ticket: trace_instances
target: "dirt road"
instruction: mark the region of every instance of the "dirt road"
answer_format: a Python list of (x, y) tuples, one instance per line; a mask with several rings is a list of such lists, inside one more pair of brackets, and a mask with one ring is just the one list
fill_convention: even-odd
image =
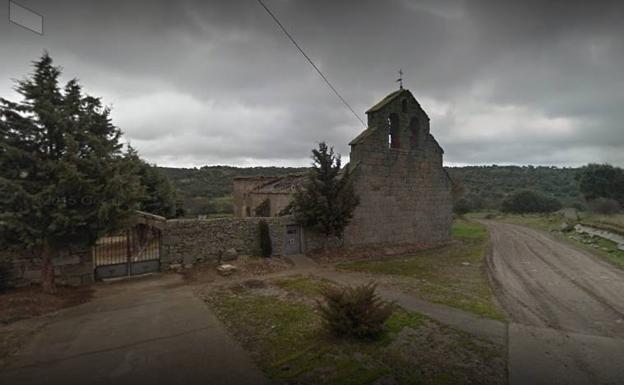
[(513, 321), (526, 325), (559, 329), (593, 335), (616, 337), (624, 337), (624, 271), (552, 238), (548, 235), (525, 227), (497, 222), (487, 222), (491, 236), (492, 250), (489, 261), (492, 274), (499, 292), (498, 296)]
[(510, 385), (597, 384), (624, 384), (624, 368), (620, 365), (624, 352), (624, 271), (617, 268), (595, 257), (556, 240), (547, 234), (521, 226), (489, 221), (483, 221), (490, 233), (492, 250), (488, 257), (489, 272), (494, 284), (497, 297), (509, 315), (511, 321), (508, 328), (509, 380)]

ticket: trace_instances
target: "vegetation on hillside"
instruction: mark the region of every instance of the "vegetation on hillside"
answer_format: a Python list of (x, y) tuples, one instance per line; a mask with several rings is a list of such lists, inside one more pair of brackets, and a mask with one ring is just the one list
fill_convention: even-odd
[(229, 214), (233, 212), (231, 199), (233, 178), (241, 176), (247, 177), (254, 176), (283, 176), (291, 174), (299, 174), (307, 172), (310, 168), (268, 167), (238, 167), (217, 165), (219, 166), (205, 166), (198, 168), (186, 168), (158, 167), (159, 171), (169, 179), (175, 187), (178, 198), (181, 202), (187, 216), (218, 214)]
[[(463, 212), (488, 209), (495, 210), (500, 209), (503, 200), (517, 190), (529, 189), (560, 201), (564, 207), (585, 208), (585, 203), (575, 178), (578, 169), (570, 168), (519, 166), (495, 166), (450, 167), (446, 169), (457, 184), (463, 194), (458, 194), (457, 199), (463, 198), (462, 205), (459, 209)], [(193, 216), (200, 214), (224, 214), (231, 213), (231, 199), (229, 205), (221, 204), (232, 195), (232, 179), (237, 176), (275, 176), (306, 173), (310, 168), (254, 167), (247, 168), (224, 166), (206, 166), (199, 168), (171, 168), (159, 167), (160, 171), (172, 181), (188, 215)]]
[(624, 205), (624, 169), (606, 164), (588, 164), (577, 171), (576, 176), (580, 190), (585, 198), (590, 204), (591, 210), (604, 214), (611, 214), (619, 212)]
[(529, 190), (520, 190), (512, 194), (503, 201), (501, 205), (501, 211), (505, 212), (522, 214), (527, 213), (548, 213), (556, 211), (562, 208), (561, 203), (556, 198), (548, 197), (542, 194)]
[(557, 199), (565, 207), (584, 208), (584, 201), (575, 178), (578, 168), (563, 168), (539, 166), (501, 166), (493, 165), (487, 166), (450, 167), (447, 170), (455, 182), (462, 185), (464, 192), (459, 211), (497, 210), (501, 208), (502, 202), (514, 193), (521, 190), (531, 190), (544, 196)]

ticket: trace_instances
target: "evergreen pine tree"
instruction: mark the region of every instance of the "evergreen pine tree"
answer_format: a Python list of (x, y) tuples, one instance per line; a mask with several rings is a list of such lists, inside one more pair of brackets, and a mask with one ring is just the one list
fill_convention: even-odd
[(354, 191), (352, 177), (348, 167), (341, 171), (341, 160), (340, 155), (335, 155), (333, 149), (328, 147), (326, 143), (321, 142), (318, 148), (312, 151), (313, 167), (310, 171), (304, 188), (295, 194), (290, 209), (294, 214), (296, 218), (304, 227), (313, 229), (327, 236), (333, 236), (342, 237), (344, 229), (348, 224), (355, 208), (358, 204), (359, 200)]
[(169, 218), (173, 217), (177, 215), (177, 195), (175, 190), (169, 179), (159, 171), (157, 167), (146, 162), (140, 158), (138, 152), (133, 148), (130, 145), (125, 159), (133, 163), (137, 171), (143, 190), (138, 203), (138, 208), (143, 211)]
[(42, 287), (45, 292), (55, 292), (53, 260), (60, 250), (75, 245), (92, 245), (100, 234), (117, 228), (134, 209), (141, 189), (135, 163), (126, 161), (120, 141), (121, 131), (111, 123), (109, 108), (102, 105), (100, 99), (84, 94), (76, 79), (70, 80), (62, 89), (59, 85), (60, 68), (53, 65), (51, 57), (46, 52), (34, 65), (34, 72), (31, 77), (17, 82), (16, 90), (22, 97), (22, 101), (15, 103), (0, 97), (0, 247), (16, 246), (32, 251), (42, 259)]

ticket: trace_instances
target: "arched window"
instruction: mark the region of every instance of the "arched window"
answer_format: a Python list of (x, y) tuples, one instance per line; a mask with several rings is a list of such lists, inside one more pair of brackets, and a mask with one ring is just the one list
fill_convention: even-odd
[(408, 104), (407, 99), (403, 99), (402, 102), (402, 111), (403, 113), (407, 113), (408, 111)]
[(399, 120), (397, 115), (393, 113), (389, 116), (388, 121), (389, 130), (388, 133), (388, 144), (389, 148), (400, 148), (399, 135)]
[(420, 124), (417, 118), (413, 117), (410, 121), (410, 127), (409, 125), (410, 135), (410, 143), (412, 147), (419, 147), (420, 145)]

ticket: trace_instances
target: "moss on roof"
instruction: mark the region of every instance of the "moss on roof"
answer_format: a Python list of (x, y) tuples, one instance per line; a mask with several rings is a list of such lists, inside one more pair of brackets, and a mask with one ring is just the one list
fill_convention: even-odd
[(354, 145), (359, 143), (371, 135), (375, 132), (376, 128), (375, 126), (368, 128), (362, 132), (348, 144), (350, 145)]
[(288, 194), (294, 192), (298, 188), (302, 186), (307, 178), (307, 174), (292, 174), (279, 177), (277, 177), (272, 180), (253, 189), (251, 193), (284, 193)]
[(367, 114), (372, 112), (376, 112), (395, 99), (400, 95), (405, 94), (405, 93), (410, 94), (409, 90), (405, 89), (401, 89), (391, 93), (386, 96), (380, 101), (366, 111)]

